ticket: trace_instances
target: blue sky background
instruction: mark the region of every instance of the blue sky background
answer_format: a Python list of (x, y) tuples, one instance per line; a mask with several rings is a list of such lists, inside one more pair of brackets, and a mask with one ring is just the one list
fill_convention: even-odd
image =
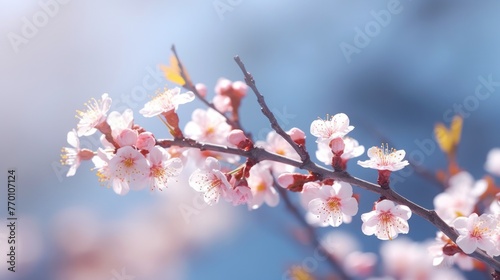
[[(164, 128), (158, 120), (141, 118), (137, 112), (156, 89), (139, 90), (147, 77), (159, 88), (166, 84), (155, 71), (158, 65), (168, 63), (170, 47), (174, 43), (194, 82), (204, 82), (211, 91), (220, 76), (235, 80), (243, 79), (232, 56), (240, 55), (272, 110), (289, 113), (290, 118), (280, 121), (286, 130), (295, 125), (308, 133), (311, 121), (326, 114), (347, 113), (356, 129), (350, 134), (367, 147), (378, 145), (384, 137), (409, 154), (419, 149), (414, 140), (433, 139), (432, 129), (436, 122), (448, 122), (443, 115), (455, 105), (470, 101), (481, 76), (500, 81), (498, 1), (399, 1), (399, 12), (371, 38), (369, 43), (347, 61), (340, 47), (342, 42), (353, 44), (357, 28), (363, 29), (374, 19), (372, 13), (387, 9), (389, 1), (270, 1), (154, 1), (71, 1), (58, 5), (58, 10), (24, 43), (14, 47), (11, 41), (12, 33), (21, 35), (26, 21), (43, 13), (42, 1), (3, 1), (0, 13), (0, 78), (3, 101), (0, 105), (1, 128), (3, 132), (1, 170), (16, 167), (18, 175), (17, 190), (19, 231), (25, 231), (21, 245), (19, 279), (52, 279), (65, 255), (58, 249), (57, 236), (65, 233), (65, 226), (56, 229), (57, 218), (77, 207), (92, 214), (99, 225), (98, 236), (127, 235), (116, 223), (127, 224), (128, 217), (140, 211), (144, 216), (153, 216), (157, 205), (176, 202), (168, 197), (169, 193), (132, 192), (123, 198), (100, 186), (88, 164), (84, 164), (73, 178), (60, 177), (63, 172), (58, 166), (60, 148), (66, 145), (66, 133), (76, 125), (75, 111), (91, 98), (108, 92), (120, 110), (128, 101), (137, 115), (136, 121), (161, 136)], [(245, 208), (219, 207), (227, 223), (208, 240), (193, 242), (183, 238), (182, 246), (165, 260), (165, 268), (156, 275), (138, 279), (280, 279), (288, 267), (311, 255), (314, 248), (297, 243), (294, 233), (301, 229), (282, 204), (273, 210), (267, 207), (249, 213)], [(459, 152), (459, 163), (478, 179), (484, 175), (483, 166), (488, 150), (499, 145), (499, 88), (486, 99), (469, 108)], [(438, 189), (426, 180), (414, 175), (395, 188), (402, 194), (430, 209)], [(259, 111), (254, 97), (250, 93), (243, 103), (241, 123), (258, 138), (263, 139), (269, 130), (269, 125)], [(380, 243), (375, 237), (361, 237), (359, 214), (351, 224), (319, 231), (347, 231), (359, 237), (365, 251), (377, 251)], [(415, 215), (410, 221), (410, 238), (420, 241), (435, 237), (435, 229)], [(424, 158), (424, 166), (432, 170), (445, 167), (445, 157), (437, 150)], [(376, 181), (376, 172), (360, 168), (352, 161), (348, 170), (357, 177)], [(354, 189), (361, 194), (360, 214), (369, 210), (377, 196)], [(193, 109), (202, 105), (197, 101), (180, 109), (181, 123), (187, 122)], [(226, 12), (217, 11), (215, 4), (220, 3), (236, 3)], [(6, 191), (0, 192), (0, 209), (5, 209)], [(314, 151), (314, 138), (308, 134), (308, 149)], [(330, 270), (325, 263), (317, 272), (324, 275)], [(188, 202), (194, 194), (188, 191), (181, 195)], [(0, 278), (13, 277), (2, 267)], [(1, 239), (2, 256), (6, 244)], [(0, 210), (0, 218), (7, 212)]]

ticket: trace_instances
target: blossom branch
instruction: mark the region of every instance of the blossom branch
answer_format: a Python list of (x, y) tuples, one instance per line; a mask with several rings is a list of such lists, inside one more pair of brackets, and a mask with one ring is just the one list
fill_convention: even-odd
[[(256, 147), (246, 151), (225, 146), (205, 143), (201, 143), (191, 139), (184, 138), (171, 140), (165, 139), (157, 140), (157, 144), (164, 148), (175, 146), (193, 148), (237, 155), (242, 156), (257, 162), (268, 160), (288, 164), (308, 171), (317, 174), (320, 180), (330, 178), (352, 184), (385, 197), (390, 200), (402, 205), (408, 206), (412, 211), (432, 224), (455, 242), (458, 236), (457, 232), (439, 217), (435, 211), (429, 210), (413, 202), (402, 196), (390, 188), (384, 189), (379, 185), (351, 176), (347, 171), (333, 171), (317, 165), (311, 161), (305, 163), (291, 159), (269, 152), (264, 149)], [(490, 257), (481, 250), (477, 248), (470, 256), (475, 258), (487, 264), (495, 270), (500, 270), (500, 262)]]
[[(100, 181), (108, 182), (117, 194), (124, 195), (131, 189), (138, 189), (146, 187), (162, 189), (166, 187), (169, 179), (178, 176), (183, 168), (182, 161), (177, 157), (172, 157), (164, 148), (182, 147), (246, 157), (246, 163), (228, 173), (221, 171), (219, 160), (206, 155), (204, 165), (192, 173), (189, 179), (190, 186), (197, 191), (205, 193), (204, 201), (211, 206), (222, 197), (232, 202), (234, 206), (246, 203), (252, 209), (258, 209), (264, 200), (270, 206), (277, 206), (280, 194), (288, 209), (306, 229), (314, 245), (329, 258), (329, 262), (344, 279), (350, 278), (336, 260), (321, 246), (313, 226), (309, 225), (299, 210), (289, 199), (287, 191), (300, 191), (306, 201), (311, 193), (316, 197), (306, 202), (309, 213), (315, 214), (321, 223), (337, 227), (343, 222), (342, 218), (355, 216), (359, 208), (351, 184), (378, 194), (382, 197), (375, 205), (374, 210), (361, 216), (364, 223), (362, 229), (366, 235), (376, 234), (382, 240), (395, 238), (400, 233), (408, 233), (409, 227), (407, 221), (413, 212), (432, 224), (449, 238), (440, 253), (445, 256), (463, 253), (483, 262), (496, 271), (500, 271), (500, 261), (494, 258), (500, 255), (498, 217), (498, 211), (493, 215), (485, 212), (480, 218), (473, 210), (465, 210), (470, 216), (451, 214), (451, 218), (442, 215), (440, 208), (429, 210), (411, 201), (390, 188), (390, 174), (408, 165), (404, 150), (389, 149), (387, 144), (380, 147), (371, 147), (367, 152), (370, 160), (357, 162), (363, 167), (377, 169), (379, 173), (377, 184), (354, 177), (346, 171), (346, 161), (363, 153), (365, 148), (346, 135), (353, 129), (346, 114), (340, 113), (325, 120), (316, 120), (311, 123), (311, 134), (318, 137), (318, 160), (331, 165), (333, 170), (318, 165), (312, 162), (305, 146), (305, 134), (298, 128), (285, 132), (267, 105), (254, 80), (238, 56), (234, 58), (243, 73), (246, 84), (254, 93), (263, 113), (274, 130), (268, 136), (269, 145), (254, 144), (240, 126), (238, 108), (247, 88), (242, 82), (238, 82), (239, 95), (223, 93), (231, 99), (232, 117), (225, 114), (231, 109), (217, 109), (219, 104), (209, 102), (191, 81), (173, 46), (174, 57), (171, 57), (173, 67), (166, 67), (167, 78), (192, 91), (181, 95), (179, 88), (166, 90), (147, 103), (139, 112), (146, 117), (163, 115), (174, 139), (156, 139), (152, 133), (134, 124), (132, 111), (108, 113), (111, 101), (107, 94), (103, 94), (100, 101), (92, 100), (85, 112), (77, 111), (80, 120), (76, 129), (68, 133), (68, 143), (74, 148), (64, 148), (61, 158), (65, 165), (72, 165), (66, 176), (73, 176), (81, 161), (93, 159)], [(186, 125), (186, 138), (179, 126), (179, 120), (176, 110), (179, 105), (194, 100), (195, 95), (212, 110), (198, 110), (193, 113), (193, 121)], [(449, 173), (454, 174), (459, 171), (454, 156), (459, 137), (456, 128), (451, 132), (441, 127), (441, 133), (449, 136), (440, 142), (441, 148), (450, 155)], [(95, 153), (80, 147), (79, 137), (92, 135), (97, 130), (106, 135), (102, 145), (115, 149), (100, 149)], [(278, 187), (278, 195), (273, 187), (275, 176), (279, 175), (280, 184), (286, 185), (286, 189)], [(293, 173), (291, 166), (307, 171), (309, 175)], [(414, 165), (414, 169), (422, 176), (429, 175)], [(238, 161), (238, 157), (232, 157), (231, 163)], [(271, 167), (266, 163), (261, 161), (271, 161)], [(455, 246), (451, 252), (448, 245)], [(279, 144), (274, 140), (279, 138)]]
[(262, 94), (261, 94), (256, 86), (255, 81), (253, 77), (246, 69), (244, 65), (239, 56), (235, 56), (234, 59), (240, 68), (244, 75), (246, 83), (252, 90), (256, 96), (262, 112), (268, 119), (270, 123), (272, 128), (290, 144), (299, 155), (303, 164), (311, 162), (310, 159), (309, 154), (292, 140), (290, 136), (284, 131), (278, 123), (276, 118), (267, 105)]

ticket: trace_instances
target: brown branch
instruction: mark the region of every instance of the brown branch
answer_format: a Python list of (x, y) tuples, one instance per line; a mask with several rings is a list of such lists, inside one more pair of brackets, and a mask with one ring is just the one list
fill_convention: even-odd
[(244, 75), (246, 84), (250, 87), (256, 96), (262, 112), (268, 119), (270, 123), (272, 128), (290, 144), (299, 155), (303, 164), (311, 162), (309, 154), (305, 150), (301, 149), (281, 127), (278, 123), (277, 119), (268, 107), (264, 99), (264, 96), (261, 94), (256, 86), (255, 81), (253, 77), (246, 69), (244, 65), (239, 56), (235, 56), (234, 59), (240, 68)]

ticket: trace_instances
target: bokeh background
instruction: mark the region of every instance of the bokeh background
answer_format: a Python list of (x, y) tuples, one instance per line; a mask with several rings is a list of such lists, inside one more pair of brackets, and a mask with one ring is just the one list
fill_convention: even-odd
[[(272, 109), (281, 113), (280, 123), (287, 129), (296, 126), (308, 132), (311, 121), (326, 114), (347, 113), (356, 129), (350, 134), (367, 147), (387, 141), (411, 155), (421, 150), (416, 141), (434, 140), (432, 130), (436, 122), (450, 123), (446, 114), (460, 104), (466, 108), (463, 134), (458, 162), (478, 179), (484, 175), (484, 163), (488, 150), (499, 146), (500, 88), (496, 87), (485, 100), (473, 100), (480, 76), (500, 81), (499, 3), (495, 1), (324, 1), (245, 0), (195, 1), (71, 0), (3, 1), (0, 11), (0, 59), (2, 152), (0, 163), (4, 186), (8, 168), (16, 168), (18, 177), (16, 197), (17, 233), (17, 271), (14, 275), (6, 270), (6, 187), (0, 189), (1, 279), (117, 279), (124, 272), (138, 279), (281, 279), (291, 265), (300, 264), (308, 257), (314, 256), (314, 248), (302, 239), (303, 230), (281, 203), (275, 208), (263, 207), (255, 211), (228, 206), (223, 202), (210, 209), (199, 204), (195, 193), (180, 179), (177, 185), (163, 192), (132, 192), (122, 197), (99, 185), (89, 163), (84, 163), (74, 177), (65, 178), (66, 168), (59, 165), (60, 148), (66, 145), (66, 133), (76, 126), (75, 109), (83, 109), (83, 103), (106, 92), (113, 98), (115, 111), (131, 107), (136, 112), (136, 121), (159, 135), (168, 135), (158, 119), (142, 119), (137, 112), (155, 91), (167, 84), (158, 68), (159, 64), (167, 64), (171, 45), (175, 45), (193, 80), (207, 84), (211, 94), (219, 76), (238, 81), (243, 78), (232, 57), (240, 54)], [(432, 200), (439, 190), (433, 183), (411, 173), (396, 189), (421, 205), (432, 208)], [(375, 19), (373, 13), (388, 9), (392, 2), (399, 8), (385, 25), (374, 31), (366, 44), (347, 57), (339, 46), (344, 43), (355, 46), (356, 28), (363, 30)], [(257, 139), (263, 139), (270, 129), (251, 94), (243, 102), (242, 123)], [(336, 232), (345, 232), (359, 238), (363, 250), (377, 253), (381, 244), (375, 237), (362, 236), (358, 214), (350, 225), (319, 230), (320, 235)], [(434, 227), (414, 215), (410, 221), (410, 239), (421, 242), (435, 237)], [(445, 158), (437, 148), (421, 159), (424, 168), (435, 171), (446, 166)], [(374, 181), (377, 172), (363, 169), (351, 162), (348, 170), (356, 176)], [(369, 211), (376, 196), (357, 189), (361, 196), (360, 213)], [(186, 124), (194, 108), (202, 106), (200, 102), (194, 102), (180, 109), (181, 123)], [(323, 277), (332, 271), (326, 263), (318, 261), (314, 273)], [(192, 207), (198, 212), (187, 220), (180, 211), (181, 207)], [(308, 135), (308, 150), (315, 150), (313, 137)], [(95, 138), (81, 144), (96, 149)], [(42, 8), (52, 2), (50, 13)], [(28, 21), (38, 25), (29, 30)]]

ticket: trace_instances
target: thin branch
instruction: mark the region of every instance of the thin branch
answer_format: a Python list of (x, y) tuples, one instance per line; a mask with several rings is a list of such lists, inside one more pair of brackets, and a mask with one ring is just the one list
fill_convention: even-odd
[[(214, 110), (220, 114), (225, 118), (227, 123), (234, 129), (239, 129), (243, 130), (241, 125), (239, 121), (236, 122), (232, 120), (226, 115), (217, 109), (214, 104), (210, 102), (204, 97), (200, 94), (193, 83), (188, 76), (182, 63), (176, 51), (175, 45), (172, 45), (171, 49), (173, 53), (176, 58), (180, 71), (180, 74), (186, 83), (182, 86), (186, 89), (193, 92), (197, 98), (201, 100), (204, 104)], [(247, 135), (247, 138), (249, 138), (249, 135)]]
[(312, 241), (312, 245), (317, 248), (321, 253), (327, 257), (328, 262), (337, 273), (338, 271), (338, 277), (341, 279), (351, 279), (347, 274), (341, 265), (324, 247), (320, 242), (316, 234), (314, 229), (304, 218), (304, 217), (297, 208), (290, 200), (287, 191), (280, 186), (276, 186), (276, 188), (282, 197), (287, 208), (299, 222), (303, 226), (306, 228), (309, 237)]
[(255, 81), (253, 77), (246, 69), (244, 65), (239, 56), (235, 56), (234, 59), (240, 68), (244, 75), (246, 84), (250, 87), (256, 96), (262, 112), (268, 119), (270, 123), (272, 128), (288, 142), (294, 149), (298, 154), (302, 160), (303, 164), (310, 162), (310, 158), (308, 153), (297, 145), (286, 132), (282, 129), (273, 113), (268, 107), (264, 99), (264, 96), (261, 94), (256, 86)]
[(438, 187), (441, 191), (445, 189), (445, 187), (441, 181), (439, 181), (434, 173), (422, 166), (415, 163), (411, 161), (409, 161), (410, 165), (414, 170), (416, 174), (432, 183)]

